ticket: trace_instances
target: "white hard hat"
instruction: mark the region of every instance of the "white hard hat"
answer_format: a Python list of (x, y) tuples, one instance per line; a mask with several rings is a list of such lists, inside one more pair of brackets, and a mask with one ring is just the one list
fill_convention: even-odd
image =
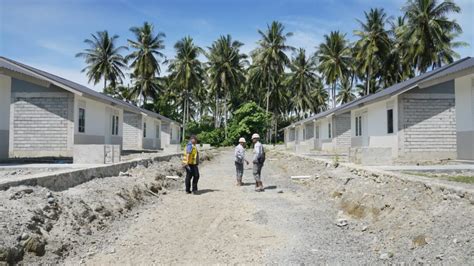
[(259, 139), (260, 138), (259, 134), (256, 133), (252, 135), (252, 139), (254, 139), (258, 138)]
[(245, 143), (246, 142), (245, 138), (241, 137), (239, 140), (239, 143)]

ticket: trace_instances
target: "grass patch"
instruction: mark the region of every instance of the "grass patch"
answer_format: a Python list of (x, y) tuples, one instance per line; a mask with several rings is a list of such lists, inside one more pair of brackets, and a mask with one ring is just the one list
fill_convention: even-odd
[(445, 174), (428, 173), (420, 172), (402, 172), (405, 174), (420, 176), (445, 180), (456, 182), (472, 184), (474, 184), (474, 176), (459, 175)]

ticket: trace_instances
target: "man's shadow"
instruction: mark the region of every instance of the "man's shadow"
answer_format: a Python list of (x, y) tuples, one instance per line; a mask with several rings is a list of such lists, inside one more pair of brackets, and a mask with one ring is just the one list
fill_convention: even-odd
[(201, 189), (203, 190), (198, 190), (196, 193), (196, 195), (200, 195), (208, 193), (217, 192), (221, 190), (209, 189)]
[[(271, 189), (275, 189), (278, 187), (274, 185), (272, 185), (264, 187), (264, 189), (273, 190)], [(242, 185), (243, 186), (255, 186), (255, 183), (250, 182), (248, 183), (243, 182)]]

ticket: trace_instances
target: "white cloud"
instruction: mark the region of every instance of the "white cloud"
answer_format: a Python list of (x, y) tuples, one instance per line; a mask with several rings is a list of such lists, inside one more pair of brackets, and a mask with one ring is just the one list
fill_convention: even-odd
[(75, 46), (70, 45), (64, 42), (61, 42), (57, 40), (54, 41), (49, 39), (47, 40), (38, 40), (37, 42), (38, 46), (49, 50), (53, 52), (68, 56), (70, 56), (69, 57), (74, 55), (82, 49), (81, 47)]
[(293, 32), (295, 34), (288, 40), (288, 44), (296, 48), (304, 48), (306, 51), (308, 55), (314, 52), (315, 51), (315, 47), (319, 45), (322, 40), (322, 35), (316, 34), (312, 32), (302, 31), (298, 30)]

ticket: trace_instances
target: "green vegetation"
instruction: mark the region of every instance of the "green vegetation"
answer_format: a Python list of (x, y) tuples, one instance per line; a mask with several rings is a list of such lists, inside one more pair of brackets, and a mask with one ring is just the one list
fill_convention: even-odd
[[(162, 114), (183, 123), (183, 135), (199, 134), (202, 142), (218, 145), (227, 145), (235, 142), (238, 137), (247, 135), (249, 130), (260, 133), (266, 141), (275, 143), (282, 140), (281, 128), (295, 121), (325, 110), (330, 107), (349, 102), (358, 97), (377, 92), (391, 85), (451, 62), (460, 57), (454, 49), (467, 44), (455, 40), (462, 30), (455, 20), (449, 20), (448, 15), (461, 12), (460, 8), (452, 1), (426, 0), (408, 0), (402, 8), (404, 15), (394, 19), (382, 9), (370, 9), (358, 23), (358, 28), (353, 31), (356, 40), (351, 44), (346, 34), (336, 29), (325, 35), (322, 44), (315, 43), (316, 52), (312, 54), (288, 45), (288, 40), (294, 35), (287, 31), (282, 23), (274, 21), (264, 30), (258, 30), (260, 37), (256, 48), (247, 55), (240, 51), (244, 44), (224, 34), (205, 49), (196, 45), (189, 35), (175, 43), (175, 57), (166, 60), (162, 52), (165, 46), (165, 35), (148, 22), (139, 27), (129, 28), (136, 38), (128, 41), (128, 47), (117, 46), (118, 36), (114, 35), (110, 37), (107, 31), (98, 32), (84, 42), (90, 47), (75, 56), (84, 58), (87, 66), (84, 70), (92, 83), (104, 81), (104, 93)], [(245, 110), (255, 111), (258, 106), (265, 114), (243, 122), (242, 114), (255, 116)], [(130, 85), (123, 84), (126, 71), (130, 71)], [(161, 69), (164, 65), (168, 67), (168, 73), (161, 76)], [(263, 118), (267, 119), (257, 126), (250, 120), (255, 119), (259, 121)], [(122, 54), (130, 48), (130, 55)]]
[(445, 180), (464, 183), (474, 184), (474, 176), (456, 175), (440, 174), (434, 173), (414, 172), (403, 172), (406, 174), (420, 176)]

